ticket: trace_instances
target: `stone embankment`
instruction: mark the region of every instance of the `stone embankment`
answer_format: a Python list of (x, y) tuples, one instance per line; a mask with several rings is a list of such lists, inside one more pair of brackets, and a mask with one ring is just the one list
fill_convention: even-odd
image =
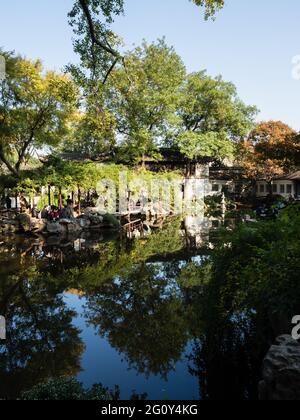
[(76, 234), (85, 231), (95, 231), (103, 229), (115, 229), (119, 226), (117, 219), (112, 220), (112, 217), (95, 213), (87, 213), (72, 219), (61, 219), (54, 222), (36, 218), (32, 218), (29, 214), (25, 213), (18, 214), (13, 212), (11, 212), (0, 215), (0, 234), (21, 233), (41, 233), (53, 235)]

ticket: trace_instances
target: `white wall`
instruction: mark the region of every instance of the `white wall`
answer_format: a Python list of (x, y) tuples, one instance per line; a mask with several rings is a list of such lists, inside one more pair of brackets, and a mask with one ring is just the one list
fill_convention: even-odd
[[(272, 182), (272, 191), (274, 195), (280, 195), (286, 198), (289, 198), (292, 194), (293, 196), (296, 194), (296, 190), (295, 185), (293, 181), (285, 180), (277, 180)], [(265, 197), (270, 194), (269, 188), (269, 184), (267, 182), (263, 181), (258, 181), (257, 184), (257, 194), (256, 192), (257, 197)]]
[(230, 192), (234, 193), (235, 191), (235, 184), (233, 181), (215, 180), (210, 180), (209, 184), (209, 188), (208, 195), (213, 196), (219, 195), (223, 192), (223, 188), (227, 188), (229, 191)]

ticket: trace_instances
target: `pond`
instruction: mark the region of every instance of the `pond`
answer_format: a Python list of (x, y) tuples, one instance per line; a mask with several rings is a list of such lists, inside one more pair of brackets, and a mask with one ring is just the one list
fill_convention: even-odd
[(0, 398), (17, 398), (21, 392), (52, 377), (76, 376), (87, 388), (98, 382), (110, 388), (120, 387), (121, 399), (128, 399), (135, 395), (161, 400), (220, 399), (257, 399), (257, 388), (264, 345), (251, 347), (251, 338), (252, 324), (251, 315), (241, 313), (222, 322), (221, 331), (219, 314), (209, 312), (203, 318), (203, 282), (199, 281), (198, 270), (208, 258), (219, 238), (218, 229), (223, 223), (216, 220), (200, 220), (191, 218), (184, 220), (172, 220), (146, 237), (130, 241), (117, 233), (89, 234), (78, 238), (37, 237), (33, 238), (20, 237), (0, 238), (0, 315), (5, 316), (7, 325), (6, 341), (0, 341)]

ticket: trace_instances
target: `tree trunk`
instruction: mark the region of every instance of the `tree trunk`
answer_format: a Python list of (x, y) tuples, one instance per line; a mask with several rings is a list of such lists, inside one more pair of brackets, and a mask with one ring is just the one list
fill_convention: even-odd
[(0, 152), (0, 159), (4, 164), (7, 168), (11, 174), (17, 178), (19, 178), (19, 171), (11, 164), (10, 163), (6, 158), (3, 152)]

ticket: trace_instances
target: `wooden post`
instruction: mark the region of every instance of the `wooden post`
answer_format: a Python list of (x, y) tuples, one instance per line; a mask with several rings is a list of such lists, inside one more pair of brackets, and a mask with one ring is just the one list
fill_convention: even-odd
[(78, 188), (78, 214), (81, 215), (81, 191), (79, 185)]
[(51, 186), (49, 183), (48, 188), (48, 205), (51, 206)]
[(60, 210), (61, 210), (63, 206), (62, 193), (62, 189), (60, 186), (59, 191), (59, 206)]

